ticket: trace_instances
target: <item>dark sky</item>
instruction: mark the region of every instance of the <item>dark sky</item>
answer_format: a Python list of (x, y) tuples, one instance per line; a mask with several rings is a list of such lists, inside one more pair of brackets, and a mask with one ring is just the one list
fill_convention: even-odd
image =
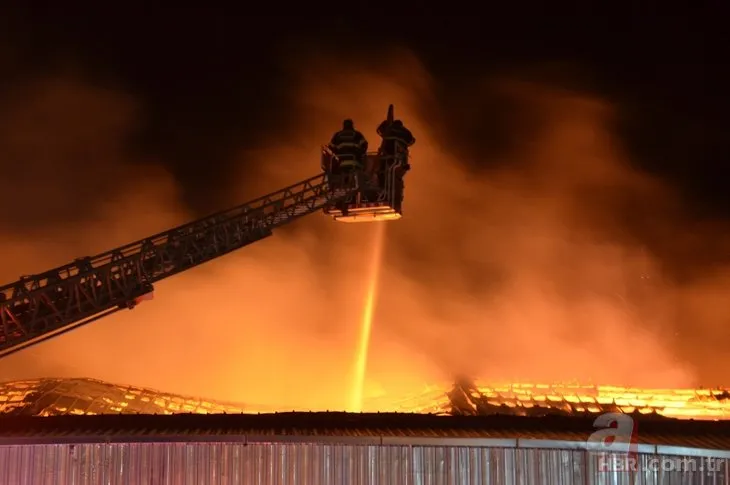
[[(487, 112), (465, 114), (459, 99), (465, 82), (478, 75), (530, 63), (553, 64), (557, 82), (561, 82), (562, 64), (571, 63), (571, 81), (631, 107), (618, 127), (638, 164), (679, 182), (696, 204), (697, 213), (730, 213), (725, 169), (730, 152), (727, 56), (728, 34), (721, 34), (720, 11), (694, 9), (681, 14), (649, 18), (632, 11), (610, 16), (595, 11), (549, 16), (536, 11), (532, 18), (434, 16), (422, 10), (410, 17), (397, 15), (385, 21), (329, 17), (254, 17), (219, 10), (177, 9), (109, 12), (53, 8), (45, 10), (16, 9), (4, 18), (6, 39), (12, 47), (2, 82), (11, 83), (72, 63), (97, 82), (123, 88), (141, 100), (149, 116), (130, 148), (161, 156), (184, 185), (188, 202), (195, 207), (207, 199), (205, 190), (225, 175), (226, 160), (245, 132), (251, 139), (274, 130), (286, 120), (286, 74), (280, 68), (281, 58), (296, 55), (298, 49), (337, 49), (341, 55), (376, 63), (379, 52), (391, 45), (405, 46), (416, 52), (436, 78), (442, 106), (437, 107), (443, 135), (468, 155), (470, 150), (500, 151), (509, 137), (500, 132), (499, 117)], [(203, 176), (198, 169), (202, 160), (210, 169)], [(495, 113), (511, 107), (494, 105)]]
[[(129, 94), (142, 108), (144, 115), (125, 144), (132, 160), (153, 160), (168, 167), (181, 187), (183, 200), (196, 215), (221, 209), (220, 187), (228, 182), (233, 168), (247, 162), (234, 156), (242, 146), (255, 146), (260, 138), (295, 131), (289, 95), (296, 82), (286, 67), (291, 60), (324, 51), (332, 59), (375, 66), (390, 49), (403, 46), (416, 54), (433, 78), (436, 102), (421, 107), (434, 125), (437, 139), (476, 170), (502, 159), (528, 136), (514, 131), (508, 119), (521, 108), (499, 97), (473, 104), (473, 84), (495, 73), (516, 71), (521, 77), (595, 95), (622, 107), (613, 127), (619, 134), (634, 164), (665, 179), (684, 194), (685, 211), (695, 220), (730, 218), (730, 193), (727, 189), (727, 163), (730, 153), (730, 98), (727, 93), (730, 77), (726, 59), (730, 39), (718, 21), (722, 12), (710, 8), (689, 10), (680, 15), (642, 16), (637, 12), (621, 16), (587, 11), (558, 16), (467, 17), (435, 15), (424, 10), (412, 17), (397, 15), (387, 22), (362, 22), (363, 15), (348, 17), (260, 17), (213, 9), (186, 9), (102, 11), (16, 8), (3, 17), (4, 24), (2, 96), (29, 80), (71, 70), (91, 83)], [(730, 259), (730, 252), (713, 246), (707, 263)], [(642, 212), (633, 223), (640, 234), (648, 216)], [(647, 240), (647, 244), (658, 254), (664, 244)], [(662, 259), (675, 260), (680, 257), (666, 252)]]

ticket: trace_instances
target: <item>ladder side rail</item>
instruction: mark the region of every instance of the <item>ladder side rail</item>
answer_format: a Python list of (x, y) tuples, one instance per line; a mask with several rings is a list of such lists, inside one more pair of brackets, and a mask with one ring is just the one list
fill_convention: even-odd
[[(330, 191), (327, 178), (320, 175), (264, 198), (256, 199), (266, 204), (253, 210), (226, 211), (227, 220), (219, 216), (206, 218), (171, 230), (140, 242), (136, 251), (125, 254), (116, 250), (108, 252), (103, 264), (72, 272), (41, 275), (34, 285), (21, 281), (13, 287), (13, 295), (0, 303), (0, 351), (21, 344), (115, 308), (133, 307), (135, 299), (152, 291), (152, 283), (194, 267), (269, 236), (274, 228), (316, 211), (345, 197), (356, 189), (356, 182), (335, 191)], [(318, 179), (319, 184), (311, 184)]]
[(94, 268), (139, 252), (145, 243), (161, 244), (165, 242), (170, 235), (177, 233), (182, 234), (189, 233), (199, 230), (201, 226), (214, 224), (235, 217), (239, 217), (275, 203), (279, 200), (290, 198), (294, 195), (318, 186), (326, 181), (326, 174), (321, 174), (258, 198), (236, 207), (207, 216), (203, 218), (117, 248), (94, 256), (80, 259), (38, 275), (26, 276), (15, 282), (0, 287), (0, 296), (10, 297), (14, 290), (23, 291), (31, 291), (46, 284), (46, 280), (56, 278), (65, 279), (88, 270), (88, 266)]

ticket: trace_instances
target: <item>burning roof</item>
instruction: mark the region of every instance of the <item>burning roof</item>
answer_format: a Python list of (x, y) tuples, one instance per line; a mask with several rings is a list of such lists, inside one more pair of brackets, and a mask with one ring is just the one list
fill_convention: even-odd
[(443, 390), (434, 390), (430, 393), (404, 402), (398, 411), (444, 413), (462, 415), (481, 415), (502, 414), (526, 416), (596, 414), (611, 412), (653, 414), (682, 419), (730, 419), (730, 394), (727, 389), (648, 389), (613, 386), (567, 384), (523, 384), (483, 385), (478, 383), (460, 382), (444, 395)]
[(116, 385), (92, 379), (39, 379), (0, 383), (0, 414), (11, 415), (40, 416), (112, 414), (160, 414), (193, 413), (197, 414), (250, 412), (244, 406), (228, 404), (156, 391), (137, 387)]
[[(645, 389), (608, 386), (523, 384), (483, 385), (477, 383), (460, 382), (449, 389), (442, 387), (428, 389), (421, 394), (397, 402), (382, 399), (372, 400), (364, 405), (365, 411), (398, 412), (449, 415), (504, 415), (527, 416), (563, 415), (588, 415), (609, 412), (635, 413), (685, 419), (730, 419), (730, 393), (724, 389)], [(222, 402), (178, 395), (138, 387), (117, 385), (91, 379), (39, 379), (0, 383), (0, 414), (32, 416), (115, 414), (231, 414), (267, 412), (289, 410)]]

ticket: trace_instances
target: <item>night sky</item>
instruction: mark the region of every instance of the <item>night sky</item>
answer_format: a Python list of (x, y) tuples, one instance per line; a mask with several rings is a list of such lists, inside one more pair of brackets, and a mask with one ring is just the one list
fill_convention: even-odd
[[(496, 102), (482, 110), (464, 110), (466, 86), (474, 77), (527, 65), (544, 64), (540, 77), (605, 96), (628, 107), (617, 127), (632, 153), (634, 162), (681, 185), (696, 205), (696, 213), (730, 215), (730, 191), (726, 190), (727, 159), (730, 152), (727, 50), (728, 38), (719, 27), (718, 11), (694, 9), (681, 15), (641, 16), (639, 12), (611, 16), (575, 12), (571, 15), (517, 19), (437, 16), (422, 11), (414, 17), (397, 16), (387, 22), (331, 17), (255, 17), (217, 10), (177, 9), (109, 12), (109, 13), (52, 9), (31, 11), (19, 9), (3, 20), (6, 58), (2, 82), (7, 85), (72, 65), (99, 84), (122, 88), (140, 99), (148, 116), (136, 139), (130, 141), (130, 149), (160, 156), (184, 185), (189, 204), (203, 211), (207, 193), (225, 174), (233, 148), (287, 124), (286, 74), (280, 63), (301, 51), (326, 50), (348, 58), (377, 63), (379, 53), (392, 46), (406, 47), (417, 54), (438, 82), (440, 106), (431, 106), (442, 137), (453, 142), (468, 161), (471, 151), (498, 153), (516, 141), (500, 123), (512, 108)], [(198, 170), (203, 160), (209, 171)]]

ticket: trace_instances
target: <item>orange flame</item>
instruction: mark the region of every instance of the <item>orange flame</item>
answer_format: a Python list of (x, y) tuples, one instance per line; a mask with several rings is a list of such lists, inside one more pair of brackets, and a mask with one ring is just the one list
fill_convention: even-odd
[[(730, 419), (730, 392), (726, 389), (694, 389), (690, 388), (658, 389), (601, 385), (512, 383), (501, 385), (477, 385), (468, 389), (457, 387), (450, 396), (443, 392), (444, 387), (432, 388), (421, 395), (402, 401), (393, 411), (443, 414), (451, 412), (456, 399), (461, 404), (460, 412), (470, 414), (487, 413), (491, 411), (509, 414), (526, 415), (537, 409), (573, 414), (615, 412), (649, 414), (654, 413), (667, 417), (682, 419)], [(373, 402), (374, 410), (380, 404)]]
[[(456, 405), (460, 414), (485, 414), (494, 413), (518, 415), (528, 415), (539, 410), (546, 414), (557, 412), (565, 414), (598, 414), (609, 412), (655, 414), (678, 419), (714, 420), (730, 419), (730, 389), (650, 389), (578, 384), (536, 384), (514, 383), (501, 385), (476, 385), (468, 388), (456, 386), (448, 393), (449, 385), (430, 386), (423, 392), (397, 402), (362, 398), (362, 411), (446, 414), (454, 413)], [(283, 408), (231, 403), (178, 395), (144, 388), (111, 384), (91, 379), (41, 379), (0, 383), (0, 414), (23, 414), (31, 412), (41, 416), (72, 414), (81, 415), (131, 413), (164, 414), (189, 413), (199, 414), (236, 413), (264, 413), (288, 410)], [(46, 403), (41, 409), (37, 407), (40, 402)]]

